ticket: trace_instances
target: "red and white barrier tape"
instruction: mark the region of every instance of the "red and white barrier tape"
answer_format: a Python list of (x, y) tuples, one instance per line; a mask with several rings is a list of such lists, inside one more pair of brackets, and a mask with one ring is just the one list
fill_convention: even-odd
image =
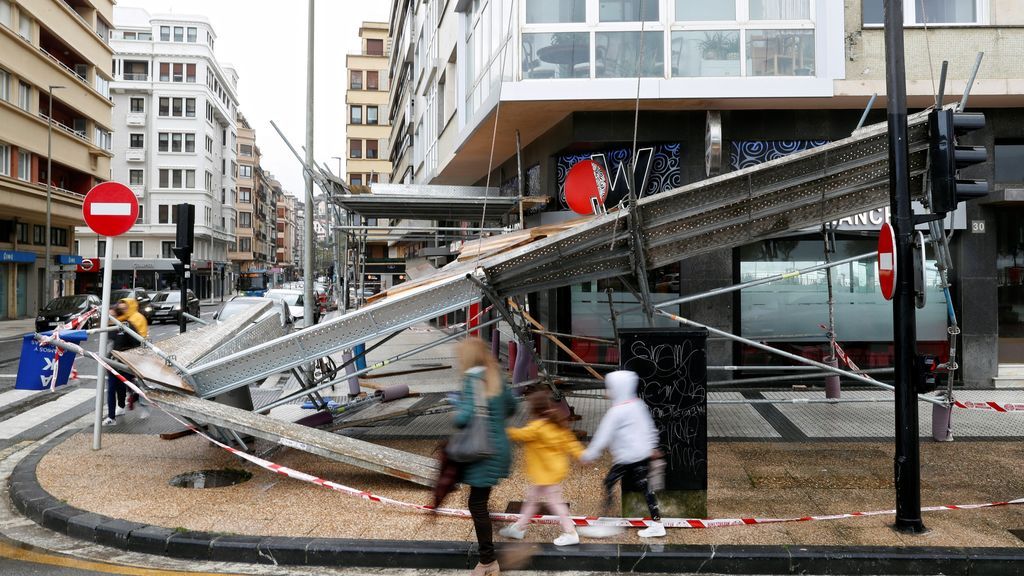
[[(52, 332), (52, 336), (44, 341), (45, 344), (53, 340), (60, 340), (59, 333), (62, 330), (75, 330), (81, 325), (85, 323), (98, 309), (94, 307), (87, 311), (86, 313), (71, 319), (67, 328), (63, 323), (59, 324)], [(63, 352), (62, 348), (56, 347), (54, 361), (54, 365), (50, 381), (50, 391), (55, 392), (59, 367), (59, 362)], [(72, 365), (72, 377), (78, 377), (74, 365)]]
[[(269, 471), (365, 500), (411, 510), (454, 517), (471, 518), (470, 511), (463, 509), (435, 508), (430, 506), (405, 502), (346, 486), (268, 461), (222, 443), (163, 408), (160, 404), (151, 400), (144, 391), (115, 370), (95, 353), (83, 350), (128, 387), (172, 418), (208, 441), (243, 459)], [(660, 522), (667, 528), (693, 529), (780, 523), (833, 520), (895, 514), (895, 510), (877, 511), (783, 518), (727, 518), (711, 519), (665, 518)], [(651, 519), (579, 516), (570, 516), (576, 526), (647, 527), (652, 523)], [(977, 504), (935, 506), (922, 508), (923, 512), (978, 509), (1024, 504), (1024, 497), (1014, 500)], [(535, 515), (530, 518), (530, 523), (543, 524), (557, 524), (560, 520), (558, 516), (548, 515)], [(520, 514), (502, 513), (490, 513), (491, 519), (502, 522), (514, 522), (520, 519)]]

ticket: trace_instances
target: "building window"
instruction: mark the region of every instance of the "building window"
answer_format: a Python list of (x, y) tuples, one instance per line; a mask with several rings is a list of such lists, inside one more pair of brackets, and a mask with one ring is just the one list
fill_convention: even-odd
[(374, 159), (378, 158), (378, 140), (366, 140), (366, 159)]
[(642, 65), (643, 77), (664, 77), (662, 65), (663, 57), (663, 32), (643, 32), (643, 56), (638, 60), (637, 56), (641, 48), (641, 32), (636, 31), (617, 32), (599, 32), (595, 34), (596, 74), (597, 78), (635, 78), (637, 74), (637, 64)]
[(253, 149), (252, 145), (246, 144), (239, 144), (239, 155), (241, 156), (252, 157)]
[(170, 26), (160, 26), (160, 40), (165, 42), (170, 41)]
[(361, 186), (363, 181), (361, 174), (350, 174), (349, 181), (350, 185), (357, 186)]
[(11, 147), (8, 145), (0, 142), (0, 175), (5, 176), (10, 176), (11, 172)]
[(350, 106), (350, 124), (362, 124), (362, 106)]
[(175, 98), (161, 97), (159, 100), (159, 106), (158, 115), (162, 117), (195, 117), (195, 110), (196, 98)]
[(17, 239), (18, 244), (27, 244), (29, 241), (29, 226), (27, 223), (19, 222), (16, 227)]
[(18, 106), (25, 111), (30, 111), (31, 95), (31, 85), (24, 82), (19, 81), (19, 93)]
[(252, 166), (242, 165), (239, 168), (239, 177), (248, 179), (252, 178)]
[(50, 232), (51, 238), (51, 245), (64, 247), (68, 246), (68, 229), (64, 228), (51, 228)]
[(139, 148), (144, 148), (144, 134), (140, 133), (131, 133), (130, 136), (130, 148), (141, 149)]
[[(590, 34), (585, 32), (561, 32), (557, 33), (522, 33), (522, 48), (523, 78), (549, 79), (554, 78), (585, 78), (590, 76)], [(602, 57), (604, 53), (598, 53), (598, 59)], [(634, 53), (633, 60), (635, 64), (636, 58)], [(555, 59), (557, 63), (548, 62)]]
[[(175, 258), (173, 251), (174, 241), (161, 241), (161, 258)], [(166, 208), (166, 206), (162, 206), (162, 208)]]
[(239, 251), (244, 252), (251, 252), (251, 245), (252, 239), (243, 237), (239, 239)]
[(815, 61), (814, 40), (814, 30), (752, 30), (746, 30), (746, 42), (747, 74), (751, 76), (790, 76), (795, 75), (808, 76), (813, 73)]
[(366, 41), (367, 55), (376, 56), (383, 56), (384, 54), (383, 48), (384, 44), (383, 39), (367, 39)]
[(350, 89), (355, 90), (362, 90), (362, 71), (352, 70), (354, 71), (350, 71)]
[(144, 185), (144, 171), (140, 169), (134, 169), (129, 171), (129, 181), (130, 185)]
[(0, 24), (9, 27), (12, 25), (12, 18), (13, 12), (11, 6), (10, 0), (0, 0)]
[(366, 90), (379, 90), (379, 71), (366, 71)]
[(205, 139), (205, 148), (208, 153), (212, 154), (213, 152), (213, 140), (210, 136), (206, 136)]
[(33, 244), (38, 245), (45, 245), (45, 227), (42, 225), (33, 225)]
[(141, 113), (145, 112), (145, 98), (136, 98), (134, 97), (130, 99), (130, 111), (133, 113)]
[(586, 0), (526, 0), (526, 24), (543, 23), (582, 23), (586, 21)]
[(174, 42), (182, 42), (184, 39), (184, 27), (173, 27), (174, 38)]
[(30, 181), (31, 167), (31, 153), (24, 151), (19, 151), (18, 158), (18, 163), (17, 178), (23, 181)]
[(104, 257), (106, 252), (106, 240), (97, 240), (96, 247), (97, 251), (96, 253), (98, 257)]
[(243, 228), (252, 228), (252, 213), (248, 212), (239, 212), (239, 216), (238, 227)]
[(362, 140), (358, 139), (350, 139), (350, 158), (362, 158)]
[[(0, 100), (6, 101), (10, 101), (10, 75), (5, 69), (0, 69)], [(0, 5), (2, 5), (4, 0), (0, 0)]]
[(1008, 183), (1019, 184), (1024, 182), (1024, 142), (1002, 141), (996, 141), (994, 148), (993, 160), (995, 181), (1001, 183)]
[(182, 188), (195, 189), (195, 170), (171, 169), (160, 169), (159, 174), (159, 188), (171, 188), (178, 189)]
[(129, 241), (129, 257), (134, 258), (143, 258), (143, 241)]
[(245, 187), (241, 187), (243, 188), (239, 188), (239, 194), (238, 201), (244, 203), (251, 203), (251, 188)]
[[(904, 25), (913, 25), (985, 24), (984, 10), (980, 9), (983, 0), (904, 0)], [(862, 16), (863, 24), (867, 26), (880, 26), (884, 23), (883, 0), (862, 0)]]
[(194, 43), (197, 41), (197, 28), (193, 27), (187, 27), (187, 42)]
[(138, 214), (136, 224), (140, 224), (144, 223), (144, 205), (140, 203), (138, 207)]
[(378, 125), (378, 106), (366, 106), (366, 123), (369, 125)]
[(205, 189), (209, 192), (213, 193), (213, 184), (214, 176), (212, 172), (206, 171), (205, 174)]
[(32, 38), (32, 29), (33, 21), (31, 17), (29, 17), (25, 11), (20, 11), (19, 30), (19, 34), (26, 40), (31, 42)]

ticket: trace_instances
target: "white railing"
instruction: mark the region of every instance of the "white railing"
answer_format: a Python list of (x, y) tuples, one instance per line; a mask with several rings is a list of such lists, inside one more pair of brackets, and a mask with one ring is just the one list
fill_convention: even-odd
[(70, 73), (88, 86), (87, 78), (78, 73), (77, 71), (71, 68), (62, 62), (49, 52), (40, 46), (38, 50), (48, 57), (51, 60)]
[(125, 81), (148, 81), (149, 77), (148, 73), (124, 73), (122, 76)]
[(39, 115), (42, 119), (51, 122), (55, 126), (74, 136), (79, 138), (87, 142), (91, 143), (90, 137), (83, 131), (78, 131), (64, 124), (50, 118), (44, 113), (40, 111)]

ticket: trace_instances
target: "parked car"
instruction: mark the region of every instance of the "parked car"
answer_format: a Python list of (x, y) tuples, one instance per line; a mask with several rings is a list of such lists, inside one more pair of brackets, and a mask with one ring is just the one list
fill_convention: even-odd
[[(283, 302), (288, 308), (289, 312), (294, 320), (296, 328), (300, 328), (306, 326), (304, 319), (304, 294), (301, 290), (285, 289), (272, 289), (267, 292), (266, 297)], [(321, 308), (314, 303), (313, 310), (313, 324), (319, 323), (321, 316)]]
[(147, 322), (151, 321), (154, 308), (152, 302), (152, 297), (150, 293), (143, 289), (139, 288), (123, 289), (112, 290), (111, 295), (111, 305), (124, 298), (134, 298), (138, 303), (138, 311), (146, 318)]
[(261, 320), (270, 314), (276, 314), (280, 316), (282, 325), (290, 330), (294, 324), (294, 320), (287, 305), (280, 299), (264, 297), (235, 296), (223, 305), (223, 306), (218, 312), (214, 314), (214, 320), (222, 322), (239, 313), (248, 307), (257, 304), (265, 302), (271, 302), (271, 309), (264, 313), (258, 320)]
[[(181, 314), (182, 308), (180, 296), (180, 289), (174, 289), (172, 290), (163, 290), (156, 293), (152, 298), (151, 303), (153, 307), (151, 322), (155, 324), (161, 322), (169, 321), (178, 322)], [(199, 300), (190, 289), (188, 290), (185, 311), (192, 316), (200, 317), (200, 307)]]
[[(42, 332), (51, 330), (59, 324), (68, 322), (73, 318), (85, 313), (94, 306), (98, 307), (102, 303), (99, 297), (89, 294), (79, 294), (59, 297), (50, 301), (44, 308), (40, 309), (35, 324), (36, 332)], [(91, 329), (99, 326), (99, 315), (95, 314), (90, 318), (85, 327)]]

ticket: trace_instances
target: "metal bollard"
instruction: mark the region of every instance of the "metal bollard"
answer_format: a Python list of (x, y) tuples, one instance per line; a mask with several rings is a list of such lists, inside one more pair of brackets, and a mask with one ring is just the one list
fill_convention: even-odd
[[(839, 399), (841, 395), (840, 376), (835, 373), (831, 373), (825, 377), (825, 390), (827, 399)], [(837, 359), (834, 355), (823, 358), (823, 363), (835, 368), (839, 367)]]
[(932, 436), (935, 441), (942, 442), (949, 442), (953, 441), (951, 425), (952, 411), (952, 406), (941, 406), (933, 403), (932, 410)]

